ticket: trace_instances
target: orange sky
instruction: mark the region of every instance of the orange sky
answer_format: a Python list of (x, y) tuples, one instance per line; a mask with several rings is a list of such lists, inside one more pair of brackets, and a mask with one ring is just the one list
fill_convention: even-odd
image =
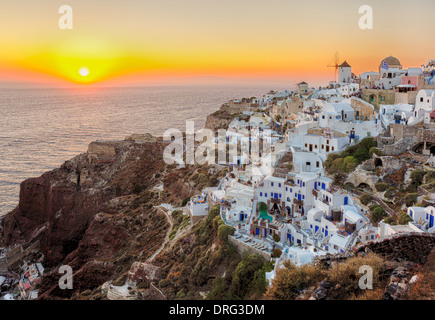
[[(332, 63), (336, 51), (352, 65), (354, 74), (376, 70), (382, 58), (391, 54), (399, 58), (404, 67), (416, 67), (435, 57), (435, 42), (431, 39), (435, 24), (430, 14), (435, 10), (435, 2), (430, 0), (405, 1), (401, 0), (366, 1), (350, 0), (312, 0), (302, 1), (280, 0), (182, 0), (116, 1), (92, 1), (75, 0), (70, 2), (73, 12), (73, 30), (60, 30), (58, 26), (59, 6), (66, 3), (54, 0), (32, 1), (16, 0), (0, 3), (0, 81), (15, 81), (61, 83), (130, 83), (177, 80), (202, 81), (206, 79), (223, 80), (268, 80), (293, 82), (303, 80), (315, 85), (325, 84), (334, 78), (334, 71), (325, 66)], [(374, 12), (374, 30), (360, 30), (358, 7), (364, 4), (372, 5)], [(83, 78), (78, 71), (84, 67), (89, 69), (89, 75)]]

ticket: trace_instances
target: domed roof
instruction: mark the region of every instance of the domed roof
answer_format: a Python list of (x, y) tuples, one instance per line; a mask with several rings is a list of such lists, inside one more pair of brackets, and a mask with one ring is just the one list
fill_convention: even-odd
[(392, 56), (391, 56), (384, 58), (381, 63), (382, 66), (382, 62), (384, 62), (390, 66), (401, 66), (401, 65), (400, 61), (396, 58)]

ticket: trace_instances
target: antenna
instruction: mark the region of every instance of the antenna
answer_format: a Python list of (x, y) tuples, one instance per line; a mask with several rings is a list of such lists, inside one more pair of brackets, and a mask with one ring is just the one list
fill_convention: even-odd
[(334, 58), (334, 60), (333, 65), (327, 65), (328, 68), (335, 68), (335, 73), (334, 71), (335, 76), (334, 81), (337, 82), (337, 75), (339, 67), (339, 54), (340, 53), (336, 52)]

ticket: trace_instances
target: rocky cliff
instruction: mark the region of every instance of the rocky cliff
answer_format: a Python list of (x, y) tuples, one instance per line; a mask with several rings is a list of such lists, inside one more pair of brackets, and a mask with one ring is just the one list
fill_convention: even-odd
[[(163, 160), (163, 152), (167, 144), (160, 139), (142, 135), (129, 137), (125, 141), (109, 142), (98, 141), (90, 143), (87, 153), (79, 155), (66, 162), (59, 168), (21, 183), (19, 206), (5, 216), (1, 224), (2, 238), (6, 246), (21, 244), (25, 246), (39, 242), (46, 272), (39, 288), (39, 299), (76, 299), (85, 297), (80, 293), (91, 291), (98, 292), (98, 288), (107, 281), (119, 278), (128, 271), (134, 262), (145, 262), (165, 245), (172, 224), (168, 216), (156, 207), (164, 202), (179, 207), (184, 200), (208, 186), (217, 185), (224, 171), (207, 165), (178, 168), (174, 165), (167, 165)], [(60, 276), (59, 269), (60, 265), (69, 265), (73, 268), (74, 290), (60, 290), (58, 284)]]

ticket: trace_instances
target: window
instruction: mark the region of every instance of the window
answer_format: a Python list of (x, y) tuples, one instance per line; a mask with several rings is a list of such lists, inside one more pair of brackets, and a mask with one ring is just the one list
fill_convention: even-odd
[(422, 96), (420, 99), (420, 102), (423, 102), (424, 101)]
[(331, 150), (334, 151), (334, 146), (333, 147), (332, 145)]
[(267, 193), (265, 193), (265, 197), (267, 197)]
[(272, 181), (271, 184), (272, 188), (274, 185), (274, 183)]
[(279, 187), (281, 187), (281, 183), (279, 183)]
[(319, 168), (320, 164), (318, 160), (316, 163), (316, 167)]
[(262, 197), (262, 192), (260, 192), (260, 197)]

